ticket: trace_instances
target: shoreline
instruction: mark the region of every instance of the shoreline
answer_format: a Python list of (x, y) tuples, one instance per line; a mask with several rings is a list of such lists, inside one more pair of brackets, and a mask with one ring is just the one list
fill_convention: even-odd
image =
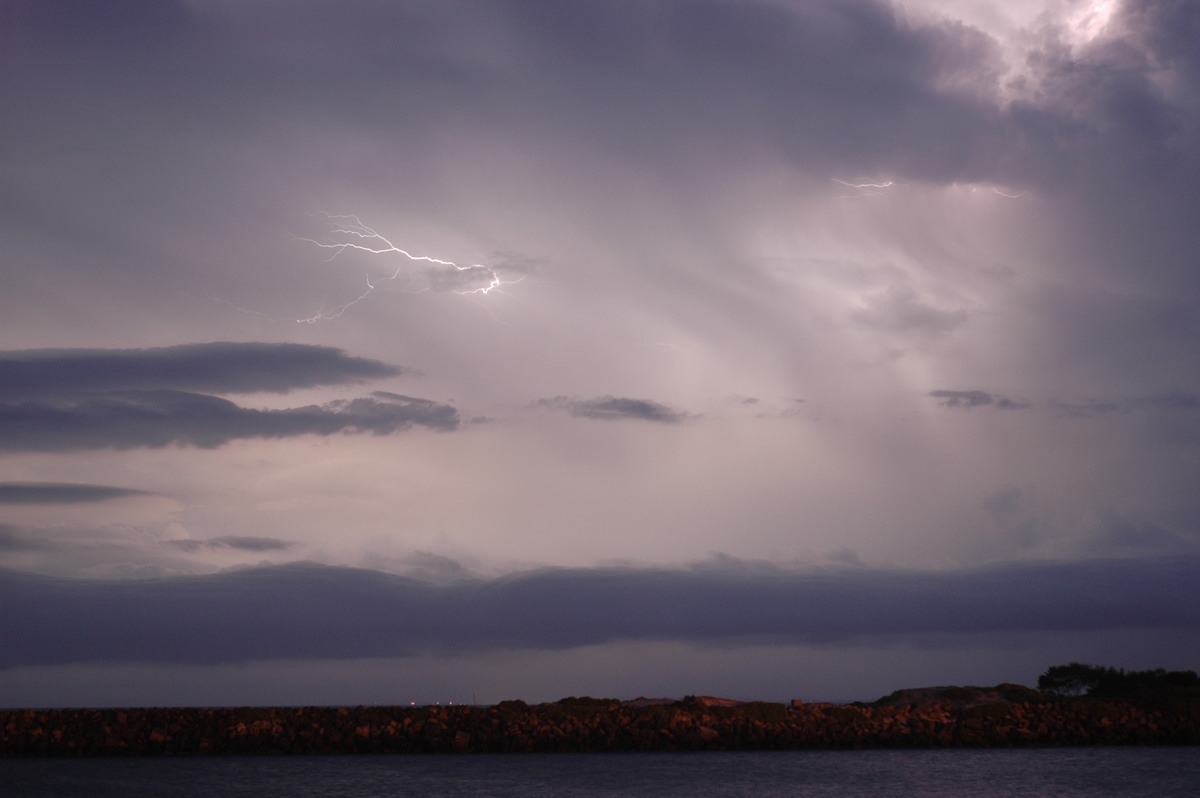
[(160, 708), (0, 710), (0, 758), (74, 756), (185, 756), (287, 754), (565, 752), (1025, 747), (1120, 745), (1200, 745), (1200, 698), (1190, 696), (1129, 699), (1051, 698), (1041, 701), (1004, 701), (886, 705), (726, 702), (692, 697), (669, 703), (621, 702), (579, 697), (535, 706), (509, 700), (490, 706)]

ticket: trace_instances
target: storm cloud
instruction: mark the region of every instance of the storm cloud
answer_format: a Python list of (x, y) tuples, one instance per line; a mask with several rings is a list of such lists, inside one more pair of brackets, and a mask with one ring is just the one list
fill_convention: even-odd
[(1186, 558), (1002, 565), (956, 573), (846, 568), (802, 573), (770, 568), (639, 569), (635, 568), (541, 569), (488, 580), (472, 579), (439, 584), (376, 572), (301, 563), (188, 578), (130, 581), (59, 580), (11, 572), (0, 573), (0, 597), (7, 607), (19, 599), (23, 612), (4, 615), (0, 667), (39, 664), (124, 661), (214, 663), (287, 658), (353, 658), (409, 655), (427, 651), (479, 651), (497, 648), (561, 649), (625, 640), (675, 640), (712, 643), (836, 643), (871, 637), (918, 640), (924, 635), (1148, 628), (1200, 632), (1200, 610), (1192, 599), (1200, 558)]
[[(809, 0), (411, 0), (401, 3), (17, 0), (4, 5), (5, 143), (10, 152), (0, 192), (0, 466), (0, 541), (14, 662), (242, 662), (254, 657), (350, 659), (456, 648), (483, 674), (493, 649), (522, 650), (539, 674), (585, 647), (679, 646), (678, 668), (595, 660), (632, 697), (653, 669), (682, 679), (698, 646), (728, 646), (732, 693), (772, 668), (793, 679), (822, 645), (824, 673), (848, 696), (873, 661), (884, 693), (902, 686), (854, 636), (899, 642), (988, 635), (1010, 681), (1097, 650), (1119, 667), (1193, 667), (1200, 543), (1200, 245), (1195, 218), (1200, 202), (1200, 4), (1178, 0)], [(996, 661), (955, 643), (921, 659), (950, 683)], [(30, 706), (65, 700), (63, 670), (35, 673), (46, 688)], [(83, 665), (98, 703), (114, 699), (107, 670)], [(116, 584), (94, 577), (137, 573), (193, 577)], [(745, 566), (763, 561), (838, 565), (825, 571)], [(755, 641), (794, 648), (787, 668)], [(686, 568), (718, 551), (742, 563)], [(1006, 643), (1040, 634), (1043, 655)], [(439, 657), (419, 655), (426, 672), (445, 678)], [(353, 683), (331, 664), (322, 685)]]

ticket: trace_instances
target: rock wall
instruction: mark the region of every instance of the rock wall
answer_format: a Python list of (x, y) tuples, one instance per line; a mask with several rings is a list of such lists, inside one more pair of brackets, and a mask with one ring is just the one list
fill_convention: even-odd
[(749, 703), (736, 706), (709, 706), (697, 700), (658, 705), (562, 703), (528, 706), (518, 701), (487, 707), (228, 708), (214, 709), (180, 708), (0, 711), (0, 757), (33, 756), (456, 752), (655, 751), (695, 750), (1136, 745), (1200, 745), (1200, 700), (1191, 698), (1159, 702), (1064, 700), (1042, 703), (999, 702), (973, 706), (880, 706)]

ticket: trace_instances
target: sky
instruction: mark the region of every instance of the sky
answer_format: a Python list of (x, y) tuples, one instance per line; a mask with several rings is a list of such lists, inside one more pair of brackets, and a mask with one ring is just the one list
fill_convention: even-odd
[(1072, 661), (1135, 668), (1200, 668), (1200, 49), (1200, 5), (1186, 0), (571, 0), (111, 0), (15, 0), (0, 12), (0, 706), (370, 704), (703, 695), (755, 700), (871, 700), (903, 687), (1034, 682), (1047, 667)]

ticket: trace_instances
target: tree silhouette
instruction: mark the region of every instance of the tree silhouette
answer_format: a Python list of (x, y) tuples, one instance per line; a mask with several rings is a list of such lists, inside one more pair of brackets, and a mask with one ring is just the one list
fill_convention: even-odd
[(1171, 688), (1189, 688), (1200, 687), (1200, 678), (1195, 671), (1168, 671), (1162, 668), (1142, 671), (1127, 671), (1117, 668), (1087, 665), (1075, 662), (1065, 665), (1053, 666), (1039, 677), (1037, 685), (1039, 690), (1061, 696), (1121, 697)]

